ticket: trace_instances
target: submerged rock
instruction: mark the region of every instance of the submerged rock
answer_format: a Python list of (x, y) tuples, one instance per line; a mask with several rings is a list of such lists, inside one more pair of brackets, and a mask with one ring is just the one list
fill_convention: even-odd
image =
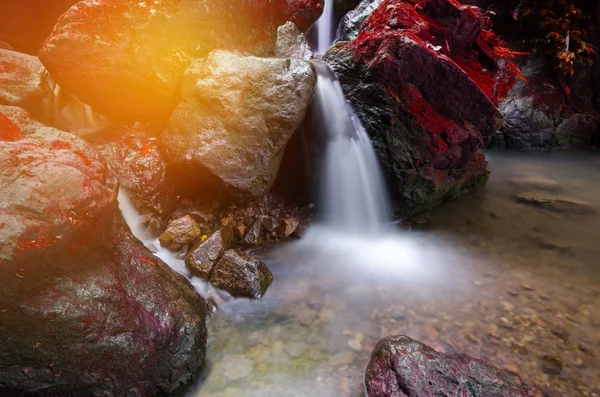
[(513, 377), (505, 372), (465, 355), (448, 355), (437, 352), (431, 348), (406, 336), (391, 336), (382, 340), (376, 345), (365, 373), (365, 384), (368, 397), (424, 397), (442, 395), (449, 397), (459, 397), (467, 395), (475, 397), (507, 397), (528, 396), (528, 392), (523, 387), (516, 383)]
[(259, 260), (241, 252), (236, 250), (228, 250), (223, 255), (213, 270), (210, 279), (210, 283), (215, 287), (226, 291), (234, 297), (239, 298), (243, 298), (258, 299), (262, 297), (273, 280), (273, 276), (264, 263)]
[(224, 226), (205, 241), (196, 243), (190, 250), (185, 259), (185, 263), (187, 267), (193, 275), (205, 279), (209, 279), (212, 270), (214, 266), (221, 257), (225, 250), (229, 249), (234, 239), (234, 232), (232, 228), (228, 226)]
[(305, 30), (322, 14), (323, 0), (212, 0), (190, 1), (181, 0), (148, 2), (133, 0), (83, 0), (71, 7), (60, 19), (38, 55), (54, 79), (63, 87), (108, 116), (124, 121), (151, 121), (167, 119), (178, 101), (183, 74), (191, 59), (204, 57), (216, 49), (225, 49), (263, 56), (273, 55), (277, 27), (289, 20)]
[(314, 59), (314, 55), (303, 33), (293, 23), (288, 21), (287, 23), (279, 27), (277, 31), (277, 39), (275, 47), (275, 56), (279, 58), (284, 58), (306, 60)]
[(285, 147), (304, 116), (316, 82), (315, 72), (309, 63), (300, 60), (248, 57), (225, 51), (214, 51), (205, 59), (195, 59), (187, 70), (183, 81), (182, 100), (173, 113), (166, 131), (161, 135), (160, 144), (166, 159), (175, 171), (195, 180), (200, 186), (208, 189), (212, 187), (225, 188), (234, 194), (263, 196), (274, 184)]
[(159, 236), (159, 241), (162, 246), (175, 251), (179, 250), (186, 245), (195, 243), (201, 237), (201, 230), (195, 220), (190, 216), (188, 215), (175, 220), (169, 224), (165, 232)]
[(23, 111), (17, 108), (9, 108), (7, 116), (0, 119), (1, 132), (0, 137), (0, 272), (9, 274), (35, 271), (39, 259), (54, 253), (75, 250), (82, 246), (91, 244), (109, 223), (117, 206), (117, 182), (110, 173), (103, 159), (90, 144), (75, 136), (40, 124), (34, 121)]
[(35, 259), (35, 269), (19, 277), (1, 277), (0, 282), (0, 389), (0, 395), (6, 389), (19, 395), (60, 396), (84, 397), (93, 395), (142, 397), (171, 392), (177, 387), (191, 380), (203, 364), (207, 333), (205, 324), (206, 306), (204, 301), (184, 278), (176, 274), (164, 263), (153, 255), (122, 226), (117, 226), (102, 246), (61, 253), (50, 258), (39, 256)]
[[(488, 178), (487, 163), (483, 156), (475, 153), (483, 146), (485, 139), (498, 129), (502, 122), (502, 115), (496, 107), (497, 101), (503, 98), (518, 72), (509, 59), (512, 55), (492, 33), (484, 28), (485, 19), (479, 8), (445, 0), (427, 0), (417, 8), (414, 2), (384, 0), (365, 21), (356, 38), (348, 42), (339, 42), (329, 49), (324, 59), (333, 69), (340, 81), (349, 100), (373, 141), (373, 145), (401, 215), (407, 215), (427, 209), (443, 201), (457, 198), (483, 185)], [(485, 68), (478, 61), (484, 58), (490, 59), (490, 65)]]
[(594, 213), (596, 210), (593, 204), (578, 199), (565, 196), (553, 195), (542, 192), (526, 192), (518, 195), (517, 199), (522, 202), (540, 207), (547, 210), (559, 212), (577, 213), (579, 214)]
[(526, 187), (534, 189), (544, 190), (551, 191), (561, 190), (561, 186), (560, 183), (552, 179), (541, 176), (523, 176), (525, 177), (511, 178), (510, 182), (518, 186)]
[(154, 126), (137, 124), (132, 127), (115, 127), (104, 131), (98, 136), (91, 140), (96, 149), (103, 155), (112, 171), (117, 177), (122, 188), (126, 190), (138, 210), (143, 213), (151, 213), (166, 217), (174, 207), (175, 195), (174, 185), (167, 177), (167, 167), (163, 157), (159, 151), (154, 137), (158, 132)]

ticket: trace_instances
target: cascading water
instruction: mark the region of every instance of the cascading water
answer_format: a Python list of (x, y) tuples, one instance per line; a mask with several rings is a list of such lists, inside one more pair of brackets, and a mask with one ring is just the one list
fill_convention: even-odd
[(346, 101), (341, 85), (327, 64), (316, 61), (312, 63), (317, 71), (318, 77), (315, 98), (313, 104), (313, 113), (321, 122), (322, 133), (326, 141), (322, 172), (320, 198), (325, 225), (347, 232), (365, 232), (374, 233), (380, 231), (389, 219), (389, 208), (378, 162), (369, 138), (360, 121)]
[(317, 40), (318, 40), (316, 52), (319, 54), (324, 54), (328, 49), (334, 41), (335, 37), (334, 36), (334, 0), (326, 0), (325, 5), (322, 16), (318, 20), (316, 25), (317, 29)]

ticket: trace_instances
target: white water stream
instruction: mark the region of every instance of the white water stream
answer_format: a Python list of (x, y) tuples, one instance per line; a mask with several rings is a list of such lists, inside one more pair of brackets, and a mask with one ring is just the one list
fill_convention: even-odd
[(334, 0), (326, 0), (325, 5), (322, 16), (319, 19), (316, 24), (317, 29), (318, 41), (316, 52), (319, 54), (324, 54), (335, 40), (334, 26)]

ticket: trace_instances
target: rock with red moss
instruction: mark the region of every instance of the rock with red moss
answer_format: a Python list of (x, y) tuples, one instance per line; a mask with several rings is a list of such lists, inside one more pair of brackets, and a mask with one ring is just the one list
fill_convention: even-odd
[(95, 148), (100, 152), (119, 181), (122, 188), (126, 190), (138, 210), (144, 213), (150, 213), (164, 217), (168, 215), (173, 209), (175, 202), (174, 184), (167, 176), (166, 162), (157, 147), (155, 136), (159, 134), (159, 129), (154, 126), (137, 123), (131, 127), (116, 126), (105, 130), (90, 139)]
[(39, 255), (31, 259), (31, 272), (0, 277), (0, 395), (21, 395), (82, 397), (96, 395), (145, 397), (173, 391), (177, 387), (192, 380), (203, 364), (207, 333), (205, 323), (207, 310), (205, 301), (197, 295), (187, 280), (175, 273), (128, 232), (121, 220), (103, 238), (104, 244), (54, 256)]
[[(59, 252), (76, 250), (80, 247), (91, 245), (95, 238), (112, 218), (112, 214), (117, 206), (117, 183), (102, 158), (90, 144), (70, 134), (40, 124), (30, 119), (25, 112), (12, 108), (12, 113), (5, 115), (17, 126), (19, 131), (9, 124), (9, 133), (3, 132), (0, 147), (0, 271), (4, 277), (12, 277), (16, 274), (24, 274), (37, 268), (37, 258)], [(6, 124), (6, 118), (2, 116), (3, 124)]]
[(224, 51), (214, 51), (207, 58), (194, 60), (186, 72), (183, 84), (181, 101), (171, 116), (168, 127), (160, 137), (159, 144), (166, 160), (174, 173), (182, 175), (204, 190), (225, 190), (237, 195), (261, 196), (268, 192), (274, 183), (285, 147), (304, 117), (316, 82), (316, 73), (307, 61), (246, 56)]
[(289, 20), (304, 30), (319, 17), (323, 6), (323, 0), (221, 0), (141, 2), (137, 0), (84, 0), (75, 5), (61, 17), (53, 32), (39, 52), (40, 58), (58, 84), (91, 105), (102, 113), (116, 119), (130, 121), (166, 120), (179, 100), (181, 81), (191, 58), (206, 57), (213, 49), (225, 49), (266, 56), (273, 55), (277, 27)]
[(448, 355), (437, 352), (431, 348), (406, 336), (391, 336), (382, 340), (376, 345), (365, 373), (365, 384), (368, 397), (421, 397), (443, 395), (449, 397), (456, 397), (468, 395), (474, 397), (525, 397), (529, 395), (527, 390), (515, 381), (514, 377), (506, 372), (488, 365), (483, 362), (464, 355)]
[[(486, 161), (475, 154), (487, 138), (500, 127), (503, 117), (495, 105), (514, 81), (519, 69), (510, 61), (515, 56), (504, 47), (502, 42), (485, 28), (486, 21), (477, 7), (465, 6), (456, 0), (396, 1), (384, 0), (374, 12), (368, 17), (354, 41), (338, 43), (329, 50), (325, 57), (338, 77), (348, 98), (372, 139), (374, 147), (401, 214), (406, 215), (427, 209), (445, 200), (457, 198), (484, 184), (487, 178)], [(485, 68), (479, 60), (487, 60)]]
[(47, 95), (42, 82), (42, 76), (46, 73), (45, 69), (37, 57), (24, 54), (8, 50), (0, 49), (0, 105), (21, 107), (33, 113), (40, 114), (42, 102)]

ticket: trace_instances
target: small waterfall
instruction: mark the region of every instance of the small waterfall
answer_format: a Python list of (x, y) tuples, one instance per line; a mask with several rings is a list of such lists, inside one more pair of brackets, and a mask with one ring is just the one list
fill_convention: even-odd
[(325, 0), (325, 5), (324, 10), (322, 15), (317, 22), (317, 33), (318, 35), (317, 40), (318, 40), (316, 52), (319, 54), (324, 54), (333, 43), (335, 39), (334, 34), (335, 34), (334, 23), (334, 0)]
[(346, 100), (340, 84), (327, 64), (316, 61), (313, 62), (318, 74), (316, 92), (313, 106), (315, 115), (321, 121), (322, 133), (326, 139), (320, 193), (321, 211), (326, 225), (337, 230), (353, 233), (363, 232), (378, 233), (389, 220), (389, 207), (378, 161), (366, 131)]

